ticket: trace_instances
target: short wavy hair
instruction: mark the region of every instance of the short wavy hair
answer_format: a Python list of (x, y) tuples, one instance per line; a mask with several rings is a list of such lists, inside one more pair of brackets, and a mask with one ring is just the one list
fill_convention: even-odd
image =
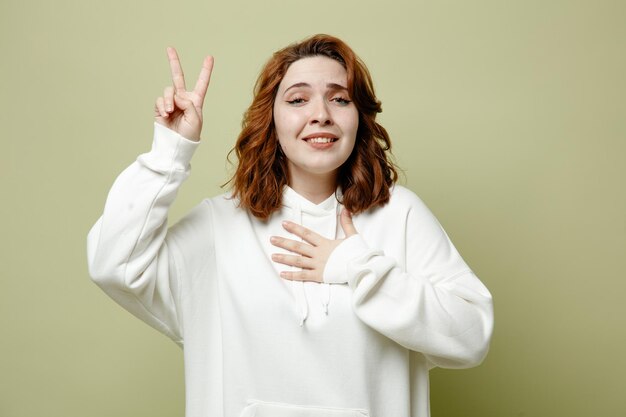
[(350, 156), (340, 168), (337, 186), (341, 188), (341, 202), (351, 213), (356, 214), (387, 203), (390, 197), (390, 189), (398, 177), (397, 170), (390, 157), (391, 143), (388, 133), (376, 120), (376, 114), (382, 112), (381, 102), (376, 98), (371, 77), (365, 65), (346, 43), (333, 36), (319, 34), (288, 46), (274, 53), (262, 70), (255, 84), (253, 101), (244, 114), (241, 132), (229, 156), (235, 151), (238, 161), (236, 170), (229, 182), (233, 190), (233, 197), (239, 200), (239, 206), (248, 210), (258, 219), (267, 220), (273, 212), (281, 208), (283, 188), (288, 184), (288, 167), (286, 158), (280, 150), (274, 124), (273, 106), (279, 85), (291, 64), (305, 57), (324, 56), (336, 60), (346, 69), (348, 92), (358, 111), (359, 121), (355, 146)]

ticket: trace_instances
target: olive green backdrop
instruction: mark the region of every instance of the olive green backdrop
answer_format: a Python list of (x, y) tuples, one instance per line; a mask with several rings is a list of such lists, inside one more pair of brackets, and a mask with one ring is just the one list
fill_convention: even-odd
[(497, 324), (490, 354), (482, 366), (471, 370), (431, 372), (433, 417), (626, 416), (626, 301), (625, 267), (626, 247), (626, 87), (626, 1), (442, 1), (270, 0), (245, 2), (130, 0), (87, 1), (0, 0), (1, 237), (0, 242), (0, 417), (137, 417), (184, 416), (182, 353), (174, 344), (118, 307), (88, 279), (85, 251), (85, 235), (100, 214), (108, 190), (116, 175), (151, 144), (153, 101), (170, 79), (165, 46), (176, 45), (191, 86), (205, 54), (215, 54), (216, 65), (206, 104), (204, 142), (193, 162), (193, 174), (177, 200), (170, 220), (176, 220), (201, 199), (219, 192), (229, 170), (224, 158), (235, 140), (257, 73), (272, 51), (316, 32), (330, 33), (345, 39), (369, 65), (385, 110), (380, 119), (392, 135), (397, 162), (405, 171), (403, 182), (423, 198), (440, 220), (465, 258), (494, 294)]

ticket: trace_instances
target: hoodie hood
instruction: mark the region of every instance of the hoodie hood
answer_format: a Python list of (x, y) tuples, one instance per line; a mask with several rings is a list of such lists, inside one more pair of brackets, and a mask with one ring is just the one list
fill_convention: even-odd
[[(283, 193), (283, 205), (286, 209), (290, 220), (311, 230), (328, 239), (336, 239), (338, 236), (338, 217), (341, 210), (341, 206), (338, 201), (341, 196), (339, 189), (332, 195), (322, 202), (318, 204), (313, 203), (299, 194), (289, 186), (285, 186)], [(297, 312), (300, 318), (299, 325), (303, 326), (308, 316), (309, 308), (306, 289), (306, 285), (322, 285), (320, 304), (321, 303), (324, 313), (328, 314), (331, 290), (328, 283), (306, 283), (303, 281), (291, 281), (292, 289), (295, 299)], [(302, 270), (300, 268), (292, 267), (288, 267), (294, 271)], [(294, 236), (295, 240), (299, 238)]]

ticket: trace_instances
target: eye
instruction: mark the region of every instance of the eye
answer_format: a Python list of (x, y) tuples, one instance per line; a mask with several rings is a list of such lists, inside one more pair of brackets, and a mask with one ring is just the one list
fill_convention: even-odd
[(351, 100), (348, 99), (343, 97), (335, 97), (330, 100), (333, 101), (343, 106), (346, 106), (351, 103)]
[(305, 99), (303, 98), (293, 98), (295, 99), (288, 100), (287, 103), (289, 104), (296, 105), (301, 104), (305, 102)]

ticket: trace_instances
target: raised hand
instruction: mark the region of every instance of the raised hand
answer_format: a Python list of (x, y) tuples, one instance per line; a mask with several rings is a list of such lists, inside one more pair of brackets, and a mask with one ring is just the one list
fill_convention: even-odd
[(202, 127), (202, 108), (212, 72), (214, 60), (212, 56), (205, 57), (196, 85), (192, 91), (187, 91), (183, 71), (175, 48), (168, 47), (167, 51), (173, 84), (165, 88), (162, 97), (157, 98), (155, 105), (155, 121), (166, 127), (177, 132), (182, 136), (190, 140), (199, 141)]
[[(327, 239), (316, 233), (302, 226), (292, 222), (285, 221), (282, 226), (289, 232), (294, 234), (304, 240), (304, 242), (297, 241), (280, 237), (274, 236), (270, 238), (270, 242), (275, 246), (285, 249), (297, 255), (279, 254), (272, 254), (272, 260), (285, 265), (298, 267), (304, 270), (295, 272), (286, 271), (280, 272), (281, 277), (289, 280), (323, 282), (323, 275), (325, 266), (332, 252), (344, 239), (333, 240)], [(353, 224), (350, 213), (344, 208), (341, 213), (340, 223), (347, 238), (357, 233), (356, 229)]]

